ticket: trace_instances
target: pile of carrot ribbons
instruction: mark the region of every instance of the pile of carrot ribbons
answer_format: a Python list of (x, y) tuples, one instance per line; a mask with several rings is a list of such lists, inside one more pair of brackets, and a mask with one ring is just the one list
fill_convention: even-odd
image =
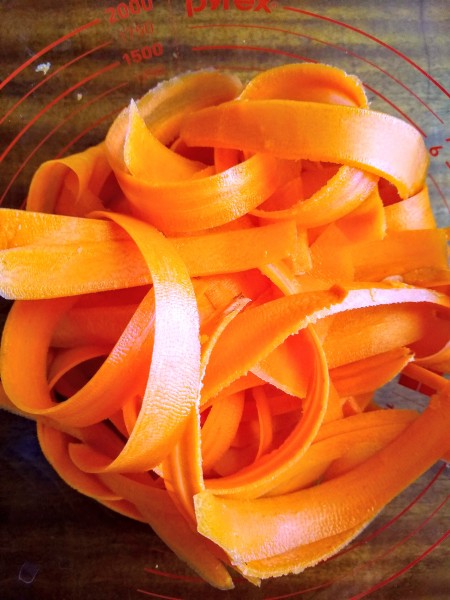
[[(450, 384), (445, 377), (450, 365), (449, 322), (450, 310), (447, 230), (437, 227), (426, 188), (427, 151), (419, 131), (400, 119), (370, 109), (361, 81), (337, 68), (319, 64), (290, 64), (261, 72), (244, 85), (235, 75), (211, 69), (187, 73), (162, 83), (122, 111), (113, 122), (103, 142), (80, 153), (42, 164), (33, 177), (24, 209), (0, 208), (0, 294), (14, 301), (2, 334), (0, 406), (36, 421), (39, 441), (48, 462), (71, 487), (122, 514), (146, 523), (203, 578), (216, 588), (231, 589), (235, 572), (257, 585), (262, 579), (299, 572), (333, 555), (351, 541), (391, 500), (438, 461), (450, 456)], [(383, 408), (375, 392), (401, 374), (430, 391), (427, 409)]]

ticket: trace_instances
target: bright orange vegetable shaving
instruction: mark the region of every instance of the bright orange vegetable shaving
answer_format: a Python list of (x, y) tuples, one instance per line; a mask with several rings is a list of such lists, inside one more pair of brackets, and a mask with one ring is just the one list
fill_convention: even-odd
[[(317, 64), (291, 64), (263, 72), (244, 85), (236, 77), (213, 70), (190, 73), (161, 84), (123, 110), (111, 126), (104, 142), (79, 154), (42, 164), (32, 181), (25, 210), (0, 209), (0, 293), (14, 302), (2, 334), (0, 406), (37, 421), (39, 443), (52, 466), (69, 485), (125, 516), (148, 523), (173, 551), (212, 585), (222, 589), (233, 588), (233, 571), (252, 581), (298, 572), (331, 556), (352, 540), (385, 505), (432, 465), (450, 454), (450, 385), (443, 374), (450, 370), (450, 305), (446, 231), (437, 227), (426, 188), (427, 154), (421, 135), (409, 124), (370, 109), (360, 81), (333, 67)], [(432, 391), (429, 405), (423, 412), (399, 406), (387, 410), (376, 401), (374, 392), (403, 373)]]

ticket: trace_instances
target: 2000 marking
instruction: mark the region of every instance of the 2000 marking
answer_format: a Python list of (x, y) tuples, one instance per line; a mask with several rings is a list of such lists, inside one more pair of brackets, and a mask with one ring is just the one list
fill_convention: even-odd
[(128, 0), (128, 2), (122, 2), (115, 6), (106, 7), (105, 11), (109, 16), (109, 23), (113, 24), (128, 18), (132, 15), (137, 15), (141, 13), (141, 11), (148, 12), (153, 9), (153, 0)]
[(142, 47), (138, 49), (134, 49), (129, 52), (125, 53), (122, 57), (125, 62), (129, 65), (133, 63), (139, 63), (145, 60), (149, 60), (155, 57), (162, 56), (163, 52), (163, 45), (159, 42), (154, 42), (151, 46), (149, 45)]

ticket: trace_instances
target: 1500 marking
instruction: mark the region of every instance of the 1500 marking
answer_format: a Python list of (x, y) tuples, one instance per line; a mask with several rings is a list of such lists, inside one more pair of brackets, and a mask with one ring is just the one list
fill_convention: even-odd
[(128, 52), (123, 54), (122, 58), (128, 65), (140, 63), (143, 61), (153, 59), (151, 58), (162, 56), (163, 52), (163, 45), (159, 42), (155, 42), (151, 45), (148, 45), (140, 48), (131, 50)]

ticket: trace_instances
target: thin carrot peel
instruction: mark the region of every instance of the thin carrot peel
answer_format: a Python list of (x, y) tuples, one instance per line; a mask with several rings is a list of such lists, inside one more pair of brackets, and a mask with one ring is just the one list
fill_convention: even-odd
[[(450, 370), (450, 306), (446, 231), (437, 227), (426, 186), (427, 154), (421, 135), (404, 121), (370, 110), (361, 81), (334, 67), (318, 64), (295, 64), (269, 69), (243, 84), (235, 76), (213, 70), (188, 73), (160, 85), (119, 113), (101, 144), (78, 154), (43, 164), (33, 177), (25, 210), (0, 208), (0, 294), (14, 301), (3, 331), (0, 350), (0, 407), (37, 421), (39, 442), (50, 464), (70, 486), (121, 514), (149, 524), (174, 552), (215, 588), (231, 589), (234, 571), (256, 584), (266, 578), (301, 572), (336, 553), (356, 536), (390, 501), (431, 466), (450, 455), (450, 385), (444, 375)], [(403, 373), (431, 394), (427, 409), (383, 408), (374, 392)]]

